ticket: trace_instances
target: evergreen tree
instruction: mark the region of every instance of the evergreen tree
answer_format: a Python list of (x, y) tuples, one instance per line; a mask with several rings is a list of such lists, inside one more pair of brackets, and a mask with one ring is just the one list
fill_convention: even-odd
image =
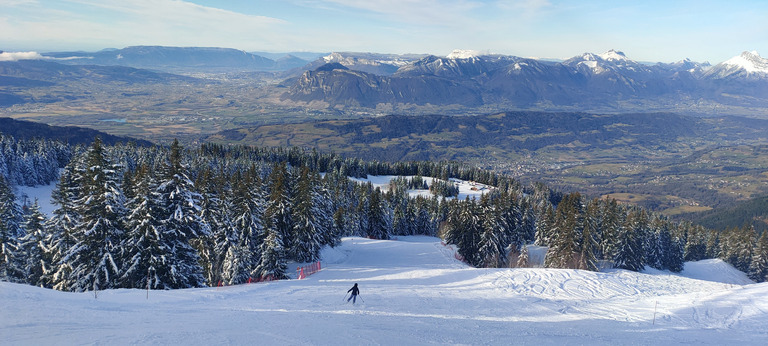
[(551, 241), (552, 236), (555, 232), (555, 211), (551, 204), (547, 204), (541, 211), (541, 215), (537, 218), (535, 238), (535, 244), (541, 246), (549, 246)]
[(73, 286), (72, 267), (65, 257), (69, 251), (77, 242), (75, 235), (75, 227), (79, 222), (80, 218), (75, 202), (81, 198), (80, 176), (76, 173), (81, 170), (81, 161), (76, 158), (71, 161), (64, 169), (56, 188), (52, 192), (52, 203), (58, 207), (53, 212), (53, 217), (47, 223), (48, 236), (46, 238), (46, 247), (52, 262), (52, 267), (50, 271), (45, 273), (45, 281), (50, 283), (56, 290), (68, 290)]
[(71, 265), (72, 286), (67, 289), (79, 292), (89, 290), (95, 291), (118, 287), (121, 274), (121, 242), (124, 234), (121, 222), (126, 214), (124, 196), (119, 185), (120, 178), (117, 166), (110, 163), (99, 138), (97, 138), (85, 154), (83, 171), (79, 172), (82, 195), (75, 203), (79, 219), (72, 232), (77, 243), (69, 249), (63, 260)]
[(291, 219), (292, 213), (292, 193), (290, 184), (291, 178), (286, 166), (285, 162), (275, 164), (269, 176), (269, 196), (265, 210), (264, 219), (265, 226), (264, 227), (265, 231), (274, 231), (278, 233), (281, 246), (289, 250), (292, 246), (292, 242), (293, 220)]
[(176, 139), (171, 146), (168, 157), (158, 172), (158, 181), (152, 192), (153, 203), (158, 206), (157, 211), (153, 213), (157, 219), (157, 230), (161, 247), (168, 249), (161, 267), (157, 267), (156, 286), (166, 289), (198, 287), (204, 287), (206, 281), (202, 271), (199, 255), (191, 243), (196, 239), (208, 235), (209, 231), (208, 227), (202, 220), (200, 216), (200, 207), (201, 195), (195, 191), (194, 184), (187, 175), (187, 167), (182, 161), (182, 149)]
[(506, 232), (508, 227), (505, 223), (500, 208), (490, 204), (490, 197), (486, 194), (481, 197), (480, 204), (480, 211), (482, 219), (480, 226), (480, 233), (479, 242), (477, 246), (479, 262), (482, 266), (495, 268), (500, 267), (506, 262), (506, 250), (508, 242), (503, 238)]
[(583, 225), (580, 214), (581, 198), (580, 194), (568, 194), (561, 202), (558, 206), (555, 214), (554, 231), (550, 243), (550, 247), (545, 258), (545, 266), (551, 268), (576, 268), (578, 261), (575, 259), (579, 249), (579, 238)]
[(260, 262), (251, 275), (262, 280), (271, 279), (279, 280), (287, 278), (286, 271), (287, 269), (285, 249), (282, 243), (281, 234), (275, 226), (271, 224), (274, 221), (267, 221), (265, 227), (266, 237), (260, 248), (261, 257)]
[(526, 268), (530, 267), (530, 257), (528, 247), (527, 245), (523, 245), (521, 248), (515, 267), (520, 268)]
[(614, 260), (614, 267), (624, 269), (635, 271), (639, 271), (643, 269), (644, 265), (643, 244), (641, 236), (645, 224), (644, 213), (633, 211), (628, 215), (624, 224), (617, 232), (617, 240)]
[(672, 241), (672, 246), (665, 260), (667, 269), (673, 272), (682, 272), (684, 268), (684, 250), (685, 244), (682, 239), (677, 239)]
[(26, 232), (25, 236), (19, 239), (20, 244), (19, 248), (24, 255), (25, 261), (24, 272), (26, 276), (26, 282), (32, 285), (42, 287), (50, 287), (50, 284), (46, 282), (44, 274), (50, 271), (52, 266), (52, 261), (46, 248), (45, 241), (47, 233), (45, 227), (46, 219), (40, 210), (37, 199), (35, 199), (34, 204), (28, 207), (24, 217), (23, 227)]
[(0, 280), (5, 280), (15, 282), (22, 282), (25, 278), (22, 253), (18, 249), (18, 239), (23, 236), (24, 232), (20, 224), (23, 215), (21, 210), (15, 202), (15, 197), (11, 188), (2, 175), (0, 175)]
[(233, 182), (234, 188), (234, 194), (232, 210), (234, 209), (233, 228), (237, 233), (230, 236), (234, 245), (230, 247), (224, 260), (223, 277), (228, 284), (236, 284), (245, 282), (250, 278), (253, 271), (259, 263), (261, 254), (259, 248), (263, 241), (264, 234), (262, 220), (264, 213), (264, 205), (262, 204), (265, 199), (262, 189), (262, 184), (253, 165), (240, 180), (236, 178)]
[(481, 229), (480, 224), (480, 215), (476, 202), (468, 198), (462, 202), (455, 205), (458, 210), (458, 216), (451, 221), (455, 223), (452, 228), (458, 235), (458, 239), (454, 242), (458, 247), (458, 253), (472, 266), (476, 267), (482, 265), (482, 260), (479, 249)]
[(322, 235), (328, 232), (326, 220), (328, 218), (325, 210), (322, 206), (321, 196), (317, 186), (319, 178), (310, 172), (307, 166), (301, 168), (296, 191), (292, 218), (294, 222), (293, 236), (294, 240), (293, 246), (290, 251), (291, 257), (296, 261), (301, 263), (312, 262), (319, 259), (322, 242)]
[(598, 233), (599, 218), (598, 214), (600, 213), (598, 200), (594, 200), (587, 205), (585, 213), (582, 235), (582, 240), (578, 256), (579, 263), (577, 268), (592, 271), (598, 271), (597, 262), (597, 254), (599, 247), (597, 239)]
[(660, 219), (656, 218), (652, 223), (652, 231), (651, 231), (644, 247), (645, 259), (645, 263), (655, 269), (662, 270), (666, 268), (665, 259), (666, 261), (667, 252), (671, 247), (672, 243), (669, 231)]
[(768, 232), (764, 231), (757, 242), (754, 249), (752, 260), (749, 267), (748, 276), (757, 283), (768, 281)]
[(671, 226), (667, 221), (659, 220), (658, 224), (655, 228), (657, 229), (657, 237), (660, 250), (660, 254), (659, 259), (660, 265), (659, 269), (669, 270), (673, 272), (678, 272), (682, 271), (684, 264), (684, 245), (682, 240), (674, 239), (670, 231)]
[(126, 224), (126, 237), (122, 244), (124, 252), (123, 256), (124, 269), (121, 279), (121, 286), (131, 288), (162, 289), (166, 288), (159, 275), (159, 271), (169, 266), (167, 254), (170, 250), (162, 240), (162, 234), (158, 228), (160, 223), (157, 219), (159, 208), (153, 196), (153, 189), (156, 185), (154, 178), (150, 173), (148, 165), (141, 165), (129, 183), (134, 197), (127, 202), (128, 214)]
[(626, 231), (625, 227), (626, 217), (621, 208), (615, 199), (611, 199), (602, 205), (602, 222), (598, 227), (600, 230), (600, 249), (601, 259), (613, 261), (617, 257), (620, 237)]
[[(231, 244), (227, 235), (234, 232), (229, 213), (233, 207), (231, 203), (227, 203), (223, 200), (231, 198), (231, 188), (227, 178), (223, 172), (223, 166), (220, 170), (220, 174), (216, 175), (210, 167), (205, 166), (197, 175), (195, 186), (201, 195), (200, 215), (202, 222), (209, 227), (210, 233), (192, 240), (193, 247), (197, 250), (200, 257), (200, 262), (206, 282), (210, 286), (218, 285), (221, 281), (222, 271), (222, 266), (227, 247)], [(220, 251), (219, 245), (223, 247), (225, 251)]]
[(370, 191), (370, 194), (367, 219), (368, 221), (368, 227), (366, 231), (367, 236), (373, 239), (389, 239), (389, 226), (392, 224), (388, 224), (385, 208), (386, 208), (384, 201), (382, 199), (382, 195), (381, 191), (378, 187)]
[(687, 233), (684, 257), (685, 261), (698, 261), (707, 258), (707, 239), (707, 233), (714, 233), (712, 232), (707, 232), (700, 226), (695, 226), (685, 222), (681, 227), (685, 228)]
[(733, 228), (724, 232), (724, 238), (721, 242), (721, 255), (725, 261), (731, 264), (736, 268), (746, 273), (752, 260), (755, 243), (757, 239), (755, 229), (749, 225), (741, 228)]

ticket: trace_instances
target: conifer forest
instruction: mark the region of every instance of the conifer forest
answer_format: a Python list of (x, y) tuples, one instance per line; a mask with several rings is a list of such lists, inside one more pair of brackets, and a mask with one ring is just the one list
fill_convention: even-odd
[[(530, 245), (547, 247), (545, 267), (593, 270), (610, 267), (639, 271), (646, 267), (681, 272), (684, 262), (719, 257), (762, 283), (768, 275), (768, 237), (748, 227), (712, 231), (688, 222), (681, 222), (609, 199), (591, 198), (580, 193), (555, 191), (541, 184), (524, 185), (510, 177), (453, 162), (386, 162), (366, 161), (297, 148), (262, 148), (209, 144), (184, 148), (176, 141), (167, 146), (106, 145), (97, 138), (90, 146), (75, 146), (47, 140), (22, 140), (0, 136), (0, 279), (60, 290), (80, 292), (119, 288), (170, 289), (238, 284), (258, 280), (286, 279), (288, 262), (317, 262), (321, 248), (338, 244), (343, 236), (362, 236), (380, 240), (403, 235), (435, 235), (456, 246), (463, 261), (475, 267), (528, 267)], [(51, 198), (56, 208), (50, 217), (41, 212), (37, 201), (26, 201), (20, 206), (11, 186), (47, 184), (57, 182)], [(457, 199), (454, 178), (491, 186), (480, 198)], [(349, 179), (383, 175), (396, 176), (386, 190)], [(430, 189), (431, 197), (409, 195), (411, 189)]]

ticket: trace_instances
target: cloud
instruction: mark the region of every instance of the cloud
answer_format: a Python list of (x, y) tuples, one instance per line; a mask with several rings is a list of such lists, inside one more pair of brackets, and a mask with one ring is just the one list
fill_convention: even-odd
[(70, 2), (80, 4), (92, 8), (99, 8), (117, 14), (121, 14), (129, 18), (152, 22), (162, 21), (171, 24), (193, 24), (203, 26), (213, 23), (231, 25), (245, 24), (249, 27), (270, 25), (282, 23), (282, 20), (265, 16), (250, 15), (196, 4), (188, 1), (172, 0), (133, 0), (129, 1), (121, 0), (69, 0)]
[[(269, 45), (280, 40), (280, 31), (286, 21), (266, 16), (246, 14), (178, 0), (39, 0), (26, 6), (5, 7), (6, 14), (0, 14), (0, 30), (3, 34), (0, 43), (27, 49), (41, 49), (30, 47), (24, 42), (37, 42), (45, 47), (70, 46), (85, 48), (108, 47), (148, 44), (186, 46), (223, 46), (236, 47)], [(0, 3), (0, 9), (7, 5)]]
[(45, 59), (42, 55), (36, 52), (2, 52), (0, 55), (0, 61), (9, 61), (30, 60), (34, 60)]

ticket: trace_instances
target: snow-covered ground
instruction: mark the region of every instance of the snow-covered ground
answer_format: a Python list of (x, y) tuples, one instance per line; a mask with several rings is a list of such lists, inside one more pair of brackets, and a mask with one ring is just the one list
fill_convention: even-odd
[[(468, 197), (472, 199), (478, 199), (485, 193), (489, 191), (492, 187), (483, 184), (451, 178), (450, 181), (459, 187), (458, 199), (463, 200)], [(352, 180), (361, 183), (371, 182), (372, 186), (381, 188), (383, 192), (388, 190), (391, 180), (398, 178), (398, 176), (392, 175), (387, 175), (377, 176), (369, 175), (368, 178), (363, 179), (357, 178), (349, 178)], [(433, 196), (429, 190), (423, 189), (425, 190), (409, 190), (409, 196), (414, 197), (419, 195), (428, 198), (432, 198)], [(436, 178), (428, 177), (421, 178), (429, 185), (431, 185)], [(414, 177), (412, 176), (404, 176), (404, 178), (411, 179)]]
[(17, 198), (17, 203), (20, 205), (24, 205), (24, 203), (32, 204), (37, 199), (41, 211), (48, 217), (53, 216), (53, 212), (56, 206), (52, 204), (51, 197), (52, 192), (55, 188), (56, 184), (55, 182), (48, 185), (44, 185), (32, 187), (22, 186), (16, 186), (14, 193)]
[[(53, 210), (57, 207), (51, 203), (51, 193), (55, 188), (56, 182), (50, 183), (52, 184), (33, 187), (21, 186), (16, 186), (14, 192), (20, 205), (26, 202), (30, 204), (37, 199), (42, 212), (48, 217), (53, 216)], [(463, 200), (467, 197), (479, 199), (482, 194), (488, 192), (492, 187), (477, 183), (455, 179), (450, 180), (459, 187), (459, 192), (458, 199)], [(389, 189), (390, 181), (398, 177), (393, 175), (379, 176), (371, 176), (365, 179), (351, 178), (350, 179), (360, 183), (371, 182), (374, 187), (378, 187), (385, 191)], [(433, 196), (429, 190), (409, 190), (409, 196), (414, 197), (418, 195), (429, 198)], [(435, 178), (429, 177), (422, 177), (430, 186)], [(411, 175), (404, 178), (413, 178)]]
[[(34, 344), (233, 344), (286, 345), (374, 344), (397, 345), (432, 344), (524, 344), (547, 345), (580, 344), (615, 345), (620, 344), (765, 345), (768, 338), (768, 283), (752, 284), (742, 274), (717, 259), (687, 264), (681, 275), (657, 271), (638, 273), (618, 270), (604, 273), (555, 269), (472, 269), (455, 260), (450, 249), (430, 237), (408, 237), (387, 241), (345, 237), (341, 246), (323, 251), (323, 270), (305, 279), (226, 287), (168, 291), (116, 290), (94, 293), (68, 293), (0, 282), (0, 343), (5, 345)], [(345, 292), (355, 283), (359, 283), (361, 295), (357, 305), (344, 303)]]

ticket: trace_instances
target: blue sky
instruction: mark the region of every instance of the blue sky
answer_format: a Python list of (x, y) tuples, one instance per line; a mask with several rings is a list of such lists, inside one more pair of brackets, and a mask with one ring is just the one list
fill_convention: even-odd
[(445, 55), (456, 49), (469, 49), (528, 57), (567, 58), (587, 52), (601, 53), (611, 49), (621, 50), (633, 60), (672, 62), (687, 58), (697, 61), (721, 62), (746, 50), (768, 55), (768, 1), (652, 0), (636, 1), (614, 0), (385, 0), (276, 0), (272, 1), (244, 0), (215, 1), (211, 0), (0, 0), (0, 51), (25, 51), (98, 50), (104, 48), (120, 48), (133, 45), (212, 46), (271, 52), (307, 51), (319, 52), (352, 51), (391, 53), (425, 53)]

